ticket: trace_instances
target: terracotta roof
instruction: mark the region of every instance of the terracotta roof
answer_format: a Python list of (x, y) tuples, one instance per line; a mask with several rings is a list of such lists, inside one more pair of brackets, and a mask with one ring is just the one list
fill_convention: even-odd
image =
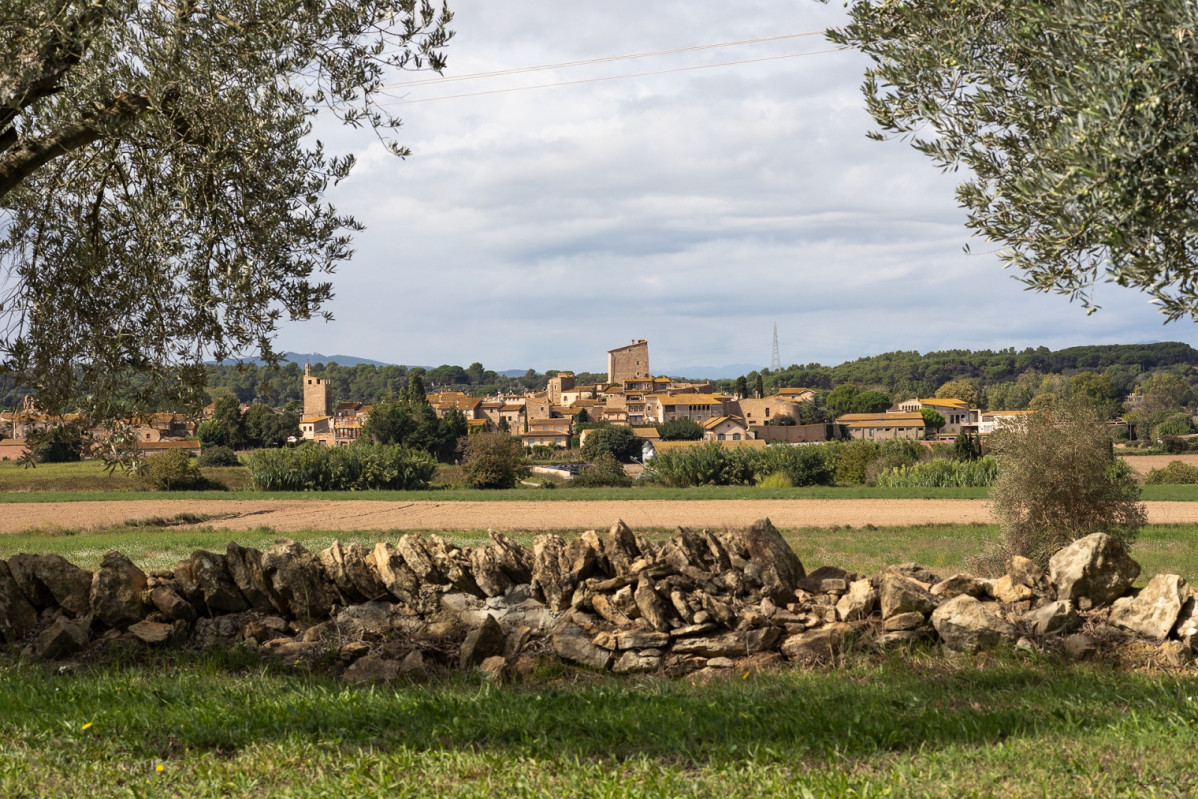
[(768, 442), (762, 439), (744, 439), (738, 440), (694, 441), (657, 441), (653, 442), (654, 449), (660, 452), (669, 449), (677, 449), (696, 446), (705, 446), (713, 444), (723, 447), (748, 447), (754, 449), (763, 449), (768, 446)]
[(730, 422), (745, 427), (745, 422), (741, 417), (733, 415), (724, 415), (726, 416), (714, 417), (700, 423), (705, 429), (711, 430), (723, 423)]
[(202, 447), (201, 442), (197, 441), (166, 440), (155, 442), (141, 442), (136, 446), (140, 450), (158, 450), (179, 449), (198, 450)]
[(918, 412), (900, 412), (892, 413), (884, 412), (882, 413), (856, 413), (844, 414), (836, 418), (836, 424), (845, 424), (868, 423), (873, 427), (875, 422), (877, 426), (895, 426), (903, 422), (917, 423), (923, 426), (924, 422), (922, 415)]

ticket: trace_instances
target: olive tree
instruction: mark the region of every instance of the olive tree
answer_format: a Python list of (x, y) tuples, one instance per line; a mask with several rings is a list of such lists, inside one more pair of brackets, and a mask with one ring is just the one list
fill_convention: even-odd
[(281, 320), (316, 316), (333, 293), (326, 276), (351, 255), (350, 234), (361, 225), (322, 199), (327, 187), (347, 176), (355, 160), (351, 154), (330, 154), (310, 133), (317, 114), (373, 129), (395, 155), (407, 153), (390, 137), (401, 122), (379, 105), (380, 94), (399, 69), (443, 68), (450, 12), (425, 0), (7, 0), (0, 4), (0, 244), (0, 374), (32, 387), (42, 409), (53, 412), (88, 400), (97, 414), (120, 413), (119, 403), (155, 405), (167, 398), (195, 401), (205, 357), (224, 358), (253, 348), (272, 360), (271, 341)]
[(1020, 423), (1007, 426), (992, 434), (990, 447), (999, 460), (999, 473), (990, 493), (991, 508), (1002, 529), (1005, 554), (1020, 554), (1044, 565), (1055, 551), (1076, 539), (1097, 532), (1106, 532), (1130, 547), (1146, 518), (1144, 507), (1139, 501), (1140, 490), (1128, 465), (1114, 457), (1111, 438), (1101, 414), (1090, 405), (1074, 400), (1059, 400), (1049, 410), (1029, 415)]
[(849, 0), (850, 24), (829, 33), (831, 40), (857, 48), (873, 59), (863, 86), (867, 108), (880, 128), (872, 136), (906, 138), (943, 170), (966, 169), (956, 197), (968, 215), (967, 225), (983, 238), (1001, 244), (1000, 258), (1033, 290), (1064, 294), (1093, 311), (1095, 284), (1106, 281), (1146, 291), (1169, 320), (1198, 315), (1198, 127), (1198, 8), (1189, 0), (1139, 0), (1123, 3), (1077, 0), (1031, 3), (1008, 0)]

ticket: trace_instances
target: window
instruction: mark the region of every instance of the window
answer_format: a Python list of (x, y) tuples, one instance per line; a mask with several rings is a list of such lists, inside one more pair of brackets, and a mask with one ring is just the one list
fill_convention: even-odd
[(770, 413), (770, 408), (767, 406), (765, 409), (765, 417), (769, 419)]

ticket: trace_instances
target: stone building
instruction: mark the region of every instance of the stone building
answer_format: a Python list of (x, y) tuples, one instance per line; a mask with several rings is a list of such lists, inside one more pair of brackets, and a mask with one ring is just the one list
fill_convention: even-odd
[(609, 356), (608, 383), (621, 385), (627, 380), (646, 379), (650, 377), (648, 344), (646, 339), (634, 339), (631, 344), (608, 351)]

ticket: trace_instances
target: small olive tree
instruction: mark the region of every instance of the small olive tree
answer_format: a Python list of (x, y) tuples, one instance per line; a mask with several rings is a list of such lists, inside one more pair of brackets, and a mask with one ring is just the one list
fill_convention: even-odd
[(1130, 546), (1147, 517), (1139, 501), (1140, 491), (1129, 466), (1114, 457), (1111, 440), (1101, 415), (1092, 405), (1074, 401), (1060, 401), (1049, 411), (1032, 414), (1024, 422), (1001, 429), (992, 435), (991, 445), (999, 461), (999, 474), (990, 492), (991, 508), (1003, 531), (1003, 555), (1021, 554), (1044, 566), (1055, 551), (1076, 539), (1101, 531), (1116, 537), (1124, 546)]

